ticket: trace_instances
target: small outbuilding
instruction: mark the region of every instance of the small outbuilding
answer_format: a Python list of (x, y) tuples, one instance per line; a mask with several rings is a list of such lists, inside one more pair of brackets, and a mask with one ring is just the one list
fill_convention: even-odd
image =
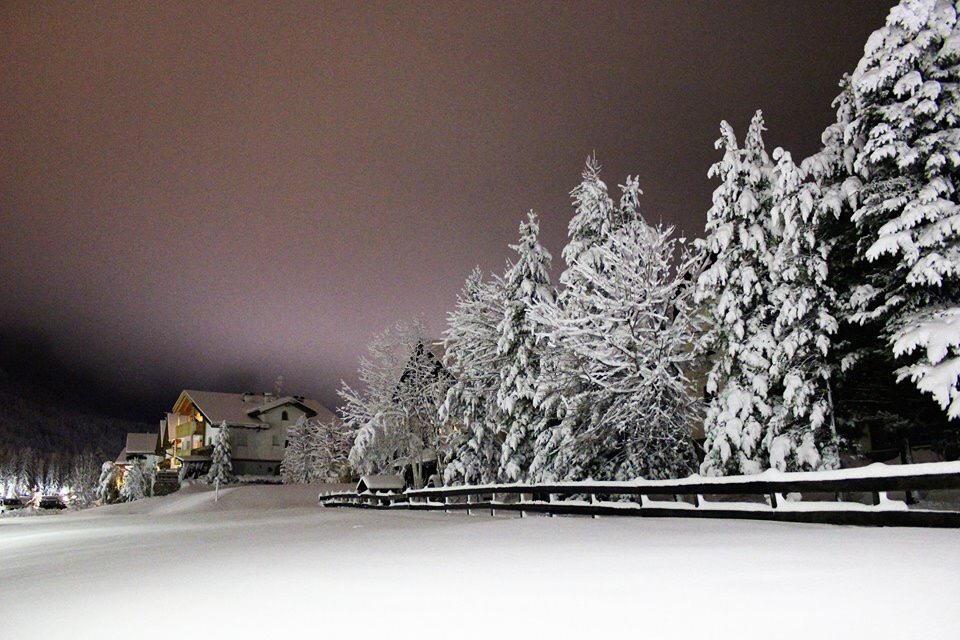
[(379, 494), (386, 493), (395, 493), (402, 492), (405, 487), (405, 482), (402, 476), (385, 474), (381, 475), (365, 475), (361, 477), (357, 485), (356, 491), (358, 494), (369, 493)]

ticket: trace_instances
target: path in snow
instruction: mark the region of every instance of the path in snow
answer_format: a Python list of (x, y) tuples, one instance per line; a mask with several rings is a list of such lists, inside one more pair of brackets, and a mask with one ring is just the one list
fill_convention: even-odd
[(9, 640), (44, 638), (276, 638), (308, 630), (311, 638), (333, 634), (358, 638), (439, 637), (622, 637), (625, 629), (635, 638), (956, 638), (960, 627), (960, 530), (883, 529), (738, 521), (663, 519), (514, 518), (321, 508), (314, 505), (318, 487), (246, 486), (223, 490), (217, 503), (208, 489), (196, 486), (166, 497), (48, 517), (0, 519), (0, 639)]

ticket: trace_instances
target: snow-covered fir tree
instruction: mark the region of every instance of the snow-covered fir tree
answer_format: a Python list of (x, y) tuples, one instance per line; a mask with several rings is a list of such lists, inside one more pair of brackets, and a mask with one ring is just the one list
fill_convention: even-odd
[(854, 149), (853, 170), (862, 179), (857, 208), (852, 217), (861, 241), (861, 256), (874, 266), (853, 293), (854, 321), (866, 324), (879, 319), (883, 324), (883, 334), (901, 365), (897, 376), (912, 380), (920, 391), (930, 394), (951, 419), (960, 417), (960, 217), (960, 135), (956, 132), (960, 113), (960, 34), (955, 4), (936, 0), (904, 0), (891, 10), (885, 26), (870, 36), (864, 55), (851, 77), (855, 116), (844, 135), (847, 140), (863, 142)]
[(142, 499), (148, 495), (145, 467), (145, 461), (137, 459), (132, 462), (124, 475), (120, 491), (120, 499), (125, 502), (129, 502)]
[(775, 240), (771, 235), (770, 220), (772, 164), (764, 148), (762, 137), (764, 122), (759, 110), (752, 119), (743, 148), (739, 148), (732, 127), (723, 121), (717, 147), (725, 152), (723, 158), (711, 168), (709, 175), (720, 180), (707, 216), (706, 238), (698, 243), (710, 266), (698, 278), (697, 299), (709, 311), (708, 330), (703, 337), (702, 348), (713, 356), (713, 364), (707, 378), (709, 401), (705, 423), (705, 457), (700, 470), (706, 475), (755, 474), (768, 467), (765, 433), (774, 409), (774, 399), (771, 394), (770, 368), (774, 347), (769, 265)]
[(100, 504), (110, 504), (116, 502), (119, 498), (119, 494), (117, 484), (117, 477), (118, 469), (114, 463), (107, 461), (102, 464), (99, 478), (97, 482), (96, 493), (96, 498)]
[(772, 386), (782, 392), (782, 401), (776, 403), (764, 443), (771, 467), (784, 471), (834, 469), (839, 465), (830, 386), (831, 371), (828, 358), (833, 337), (837, 330), (837, 322), (834, 316), (835, 294), (828, 281), (828, 264), (829, 242), (824, 238), (823, 217), (833, 215), (824, 207), (819, 187), (808, 180), (804, 171), (794, 163), (789, 153), (779, 148), (774, 151), (776, 166), (771, 217), (779, 239), (769, 267), (772, 287), (771, 298), (775, 311), (773, 333), (776, 345), (772, 357)]
[(233, 483), (236, 479), (233, 472), (232, 455), (230, 440), (230, 431), (225, 421), (219, 425), (213, 438), (213, 447), (210, 467), (206, 479), (207, 483), (221, 485)]
[[(698, 262), (674, 236), (671, 228), (649, 226), (636, 215), (590, 248), (590, 259), (575, 259), (566, 272), (579, 285), (567, 308), (544, 306), (543, 320), (549, 332), (550, 347), (571, 354), (570, 361), (578, 362), (578, 368), (564, 372), (573, 382), (564, 386), (580, 389), (580, 401), (589, 408), (583, 422), (571, 425), (554, 457), (553, 472), (561, 479), (627, 480), (639, 477), (663, 478), (687, 476), (696, 466), (690, 427), (698, 416), (698, 404), (685, 373), (695, 358), (694, 341), (697, 332), (692, 281), (696, 274)], [(627, 186), (624, 194), (639, 194), (639, 190)], [(571, 315), (571, 306), (579, 311)]]
[(456, 308), (448, 314), (448, 327), (445, 333), (445, 358), (447, 366), (455, 381), (449, 390), (441, 409), (441, 419), (455, 430), (449, 459), (444, 469), (444, 484), (468, 484), (496, 482), (502, 443), (500, 413), (497, 397), (500, 381), (501, 357), (498, 353), (499, 325), (504, 316), (503, 281), (497, 277), (486, 283), (479, 269), (475, 269), (467, 279), (457, 299)]
[(502, 414), (505, 434), (501, 450), (498, 477), (503, 481), (516, 481), (526, 479), (533, 459), (538, 432), (544, 428), (544, 414), (533, 404), (540, 372), (541, 348), (537, 343), (538, 324), (530, 314), (535, 305), (553, 298), (549, 275), (551, 256), (538, 242), (539, 226), (535, 215), (531, 211), (520, 227), (520, 242), (511, 246), (519, 256), (505, 274), (503, 287), (504, 313), (498, 328), (497, 354), (503, 361), (496, 401)]
[(622, 188), (620, 207), (615, 206), (607, 187), (600, 177), (600, 166), (592, 156), (587, 161), (580, 184), (570, 193), (575, 211), (568, 227), (568, 241), (562, 253), (566, 266), (560, 277), (562, 288), (556, 299), (541, 302), (534, 308), (533, 316), (544, 325), (544, 354), (535, 402), (549, 418), (537, 439), (535, 456), (531, 466), (531, 478), (538, 480), (570, 478), (573, 469), (583, 467), (579, 460), (590, 453), (580, 451), (570, 445), (570, 441), (577, 438), (577, 432), (592, 429), (599, 414), (591, 404), (591, 393), (599, 390), (577, 372), (582, 369), (582, 354), (551, 340), (551, 324), (562, 318), (575, 319), (598, 311), (589, 306), (588, 293), (593, 284), (583, 278), (579, 265), (584, 265), (602, 272), (604, 266), (596, 261), (596, 248), (627, 221), (636, 220), (640, 189), (636, 179), (630, 177)]

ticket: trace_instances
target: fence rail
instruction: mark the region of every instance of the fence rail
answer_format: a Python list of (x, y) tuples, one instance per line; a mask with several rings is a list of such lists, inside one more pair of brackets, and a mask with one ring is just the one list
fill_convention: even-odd
[(434, 511), (453, 511), (555, 515), (718, 518), (733, 518), (793, 522), (891, 526), (960, 527), (960, 511), (924, 508), (906, 503), (917, 492), (960, 490), (960, 461), (896, 466), (878, 465), (837, 471), (802, 473), (767, 472), (759, 475), (716, 478), (693, 477), (666, 481), (528, 483), (463, 486), (409, 490), (402, 492), (339, 492), (319, 495), (319, 503), (327, 507), (348, 507)]

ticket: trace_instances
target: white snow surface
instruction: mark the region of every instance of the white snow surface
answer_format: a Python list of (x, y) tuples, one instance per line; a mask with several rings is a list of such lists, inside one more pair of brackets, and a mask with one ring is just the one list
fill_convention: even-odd
[(421, 637), (433, 635), (467, 638), (618, 637), (669, 638), (954, 638), (960, 622), (960, 531), (901, 528), (871, 528), (718, 520), (544, 517), (517, 517), (323, 508), (315, 505), (318, 492), (348, 490), (346, 485), (249, 485), (221, 489), (219, 503), (207, 486), (192, 486), (169, 496), (41, 518), (0, 518), (0, 635), (4, 640), (47, 639), (198, 637), (215, 638), (316, 637)]

